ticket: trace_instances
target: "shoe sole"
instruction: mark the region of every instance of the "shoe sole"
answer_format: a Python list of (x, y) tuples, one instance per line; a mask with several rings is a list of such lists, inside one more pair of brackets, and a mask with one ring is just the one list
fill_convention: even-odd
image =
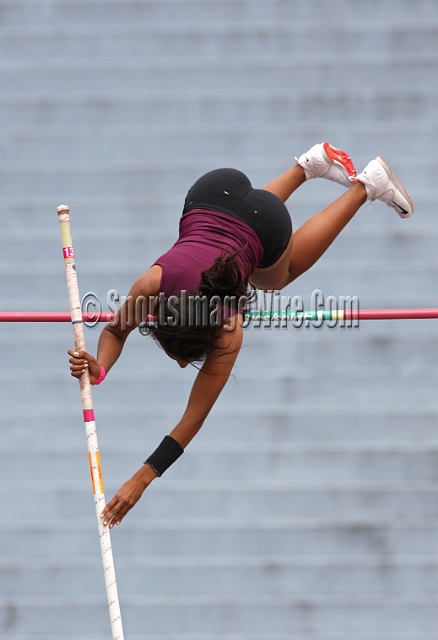
[(410, 205), (411, 212), (406, 211), (402, 213), (399, 209), (399, 204), (394, 207), (398, 214), (402, 218), (409, 218), (413, 214), (414, 210), (414, 205), (408, 193), (396, 177), (388, 164), (384, 161), (382, 157), (378, 156), (377, 159), (383, 167), (388, 176), (392, 182), (402, 194)]
[(348, 176), (352, 183), (357, 182), (356, 177), (357, 171), (354, 165), (350, 156), (345, 152), (332, 146), (327, 142), (323, 142), (323, 149), (326, 155), (328, 160), (333, 163), (339, 165), (347, 172)]

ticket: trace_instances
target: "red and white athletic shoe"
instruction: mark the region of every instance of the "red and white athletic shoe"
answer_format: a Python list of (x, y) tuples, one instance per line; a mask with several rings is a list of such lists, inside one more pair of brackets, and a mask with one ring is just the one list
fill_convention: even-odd
[(409, 218), (413, 213), (414, 209), (414, 205), (408, 193), (397, 179), (388, 164), (379, 156), (377, 158), (369, 162), (363, 171), (357, 176), (357, 180), (361, 182), (365, 185), (367, 193), (367, 199), (373, 201), (377, 199), (385, 203), (396, 210), (400, 217), (405, 218)]
[(332, 146), (327, 141), (313, 146), (308, 152), (295, 159), (300, 166), (304, 169), (307, 180), (318, 177), (328, 179), (338, 183), (346, 187), (351, 187), (356, 181), (356, 170), (350, 156), (345, 152)]

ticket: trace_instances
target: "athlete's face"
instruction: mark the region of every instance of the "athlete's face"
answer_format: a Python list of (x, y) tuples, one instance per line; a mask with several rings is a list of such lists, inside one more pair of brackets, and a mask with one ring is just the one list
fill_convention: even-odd
[(186, 368), (189, 364), (189, 362), (182, 360), (173, 356), (166, 352), (166, 353), (172, 360), (176, 361), (180, 368)]

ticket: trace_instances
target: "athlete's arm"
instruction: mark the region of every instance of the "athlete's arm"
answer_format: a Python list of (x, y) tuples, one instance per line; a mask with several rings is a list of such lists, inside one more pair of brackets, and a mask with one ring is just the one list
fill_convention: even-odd
[(161, 279), (161, 267), (154, 265), (134, 283), (125, 302), (117, 313), (113, 321), (105, 326), (99, 339), (97, 358), (83, 351), (78, 353), (73, 349), (68, 351), (70, 357), (69, 361), (71, 365), (71, 375), (79, 379), (84, 369), (88, 367), (92, 385), (98, 377), (100, 372), (100, 366), (104, 367), (107, 374), (119, 357), (128, 336), (145, 319), (144, 315), (150, 312), (148, 306), (150, 298), (158, 297)]
[(241, 324), (235, 316), (230, 332), (224, 331), (215, 351), (205, 362), (195, 380), (190, 394), (186, 410), (182, 418), (170, 434), (184, 449), (199, 430), (228, 380), (233, 368), (242, 343), (243, 335)]
[[(183, 417), (170, 434), (184, 449), (198, 432), (225, 385), (231, 373), (242, 343), (243, 333), (241, 325), (241, 316), (235, 316), (228, 328), (224, 330), (215, 350), (207, 359), (195, 379)], [(131, 479), (126, 482), (103, 510), (101, 516), (110, 527), (121, 522), (124, 517), (140, 498), (144, 491), (157, 475), (148, 464), (144, 464)]]

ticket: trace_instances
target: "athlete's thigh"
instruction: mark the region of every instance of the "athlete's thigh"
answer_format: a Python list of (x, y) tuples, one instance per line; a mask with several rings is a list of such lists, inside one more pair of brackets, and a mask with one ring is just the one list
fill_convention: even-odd
[(286, 248), (278, 260), (272, 266), (265, 268), (256, 268), (249, 280), (257, 289), (264, 290), (279, 290), (289, 284), (289, 268), (292, 251), (293, 241), (293, 237), (292, 234)]

